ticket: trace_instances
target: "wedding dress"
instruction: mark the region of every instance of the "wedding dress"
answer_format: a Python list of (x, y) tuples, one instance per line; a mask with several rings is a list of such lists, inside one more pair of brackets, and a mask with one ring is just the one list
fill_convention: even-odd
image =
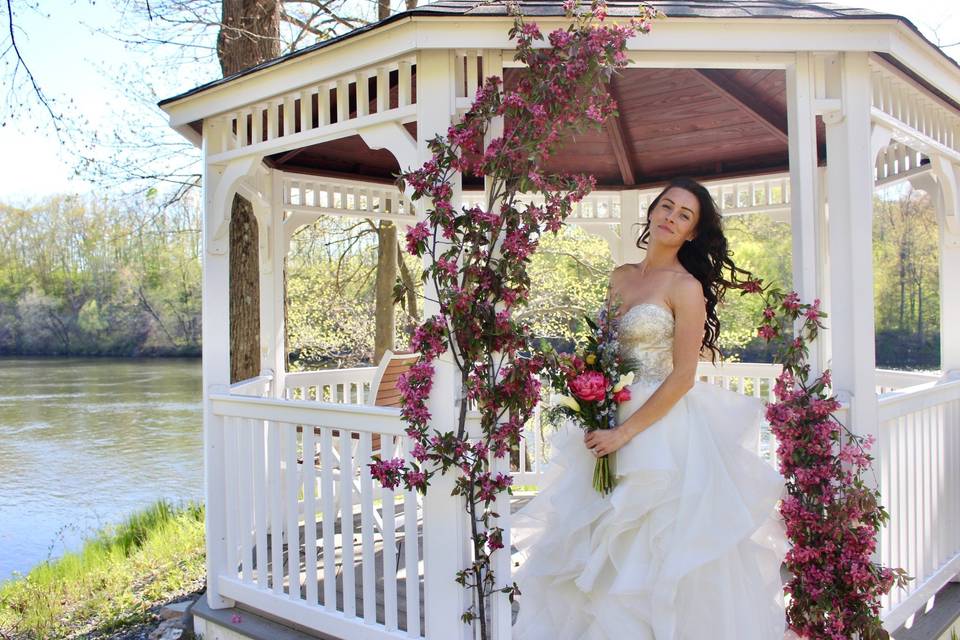
[[(539, 495), (514, 515), (513, 540), (523, 560), (514, 577), (521, 591), (513, 637), (518, 640), (781, 640), (785, 628), (780, 569), (787, 546), (783, 526), (775, 508), (783, 493), (783, 477), (755, 453), (761, 414), (761, 402), (699, 381), (667, 414), (621, 448), (612, 459), (617, 481), (614, 492), (603, 497), (591, 487), (595, 457), (584, 447), (582, 431), (573, 426), (561, 428), (550, 438), (552, 453)], [(620, 353), (636, 374), (630, 400), (618, 409), (621, 422), (638, 409), (672, 370), (673, 312), (658, 304), (646, 303), (631, 307), (620, 320)]]

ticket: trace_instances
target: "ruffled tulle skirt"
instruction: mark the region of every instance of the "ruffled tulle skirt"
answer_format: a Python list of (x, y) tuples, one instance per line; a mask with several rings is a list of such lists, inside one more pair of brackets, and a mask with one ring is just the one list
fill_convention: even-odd
[[(761, 414), (760, 402), (711, 385), (698, 383), (663, 418), (628, 442), (612, 459), (618, 482), (612, 494), (602, 497), (591, 486), (594, 458), (583, 444), (581, 430), (565, 426), (551, 437), (551, 462), (539, 494), (513, 517), (513, 541), (524, 560), (513, 576), (522, 593), (513, 636), (516, 640), (756, 640), (780, 640), (785, 628), (780, 567), (787, 544), (776, 506), (784, 491), (781, 475), (755, 453)], [(632, 400), (620, 407), (621, 421), (642, 405), (656, 387), (639, 383), (632, 387)]]

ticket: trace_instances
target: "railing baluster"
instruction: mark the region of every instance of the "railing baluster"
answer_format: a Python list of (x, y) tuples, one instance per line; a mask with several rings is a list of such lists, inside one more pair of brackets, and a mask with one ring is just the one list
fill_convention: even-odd
[(342, 564), (341, 568), (343, 603), (343, 612), (346, 617), (355, 617), (356, 613), (355, 567), (354, 554), (353, 481), (354, 472), (351, 439), (350, 432), (344, 429), (340, 429), (340, 496), (341, 512), (341, 550)]
[(328, 612), (333, 613), (337, 612), (336, 589), (336, 578), (335, 523), (336, 515), (334, 495), (334, 482), (332, 468), (334, 458), (333, 454), (332, 435), (330, 428), (324, 427), (321, 432), (321, 494), (323, 505), (322, 533), (323, 541), (324, 593), (324, 607)]
[[(282, 430), (283, 446), (283, 457), (285, 465), (286, 482), (284, 489), (285, 498), (284, 503), (287, 518), (286, 529), (288, 595), (291, 600), (301, 600), (300, 583), (301, 570), (300, 561), (299, 506), (298, 496), (301, 485), (299, 479), (301, 466), (297, 461), (297, 432), (296, 425), (283, 423), (276, 423), (276, 429)], [(305, 429), (311, 429), (306, 425)]]
[(316, 432), (312, 426), (304, 425), (302, 439), (303, 443), (302, 450), (304, 486), (304, 556), (306, 591), (306, 601), (308, 605), (318, 605), (318, 570), (319, 560), (318, 556), (317, 535), (316, 465), (315, 461), (316, 451)]
[(250, 421), (237, 418), (233, 422), (235, 428), (238, 445), (236, 470), (238, 486), (237, 529), (240, 551), (240, 562), (243, 583), (252, 584), (254, 564), (253, 555), (253, 536), (256, 530), (254, 523), (254, 508), (253, 493), (255, 480), (253, 471), (256, 463), (253, 454), (252, 442), (253, 434)]
[(250, 429), (252, 460), (254, 472), (256, 546), (257, 586), (264, 590), (268, 588), (268, 573), (267, 532), (268, 528), (266, 472), (266, 422), (261, 420), (251, 421), (247, 419)]
[[(382, 506), (381, 510), (383, 527), (382, 532), (383, 547), (382, 558), (383, 565), (382, 569), (384, 584), (384, 623), (387, 630), (396, 630), (398, 626), (397, 615), (397, 555), (395, 526), (396, 522), (395, 507), (395, 491), (385, 488), (382, 492)], [(386, 459), (394, 457), (393, 436), (381, 436), (381, 459)]]
[(239, 538), (243, 537), (240, 522), (241, 515), (239, 507), (240, 499), (238, 495), (240, 488), (240, 471), (239, 466), (236, 462), (239, 456), (238, 435), (239, 431), (238, 426), (239, 419), (231, 417), (224, 417), (224, 455), (227, 462), (225, 466), (225, 501), (227, 522), (225, 534), (226, 554), (226, 565), (229, 577), (234, 578), (238, 576), (239, 557), (238, 559)]
[[(418, 524), (418, 504), (416, 491), (403, 489), (404, 526), (405, 576), (406, 619), (408, 637), (420, 637), (420, 613), (421, 603), (419, 585), (419, 547)], [(402, 455), (407, 461), (411, 460), (410, 449), (410, 442), (408, 438), (402, 438)]]
[(370, 432), (361, 432), (358, 447), (358, 456), (357, 463), (360, 475), (362, 570), (363, 616), (365, 623), (372, 624), (376, 623), (376, 590), (373, 505), (373, 483), (368, 464), (372, 455), (372, 438)]

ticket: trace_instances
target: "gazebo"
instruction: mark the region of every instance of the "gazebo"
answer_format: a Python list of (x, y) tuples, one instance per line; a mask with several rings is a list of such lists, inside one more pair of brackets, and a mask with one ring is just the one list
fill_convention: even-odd
[[(372, 401), (391, 377), (378, 368), (287, 373), (284, 346), (283, 262), (294, 230), (323, 216), (347, 216), (414, 225), (424, 214), (396, 186), (391, 176), (428, 159), (427, 141), (465, 112), (484, 76), (517, 74), (507, 33), (511, 20), (503, 3), (439, 0), (160, 102), (174, 128), (203, 150), (203, 398), (208, 591), (197, 629), (218, 637), (254, 636), (226, 612), (241, 609), (291, 629), (337, 638), (469, 638), (462, 592), (451, 580), (466, 561), (466, 534), (450, 478), (434, 484), (426, 496), (376, 488), (365, 464), (373, 453), (410, 455), (398, 409)], [(608, 86), (621, 110), (601, 131), (570, 142), (551, 167), (596, 174), (599, 187), (568, 220), (606, 238), (617, 263), (638, 261), (634, 235), (657, 188), (673, 175), (693, 175), (709, 184), (725, 216), (766, 212), (791, 222), (794, 286), (807, 301), (819, 296), (831, 318), (811, 357), (814, 368), (831, 367), (845, 422), (857, 433), (875, 435), (877, 482), (892, 519), (881, 535), (877, 560), (907, 569), (914, 581), (883, 599), (885, 627), (896, 631), (960, 573), (960, 290), (949, 283), (960, 274), (960, 68), (901, 17), (829, 4), (776, 0), (653, 1), (669, 17), (630, 43), (631, 65)], [(941, 376), (879, 371), (875, 367), (872, 232), (874, 190), (905, 181), (931, 194), (940, 229)], [(235, 193), (251, 201), (260, 232), (261, 376), (230, 385), (228, 227)], [(702, 377), (741, 392), (766, 397), (778, 370), (770, 364), (702, 365)], [(453, 424), (456, 394), (449, 363), (440, 361), (431, 410), (436, 425)], [(538, 429), (533, 429), (512, 471), (520, 484), (535, 484), (546, 461)], [(564, 24), (559, 0), (520, 3), (545, 30)], [(510, 637), (511, 609), (504, 595), (492, 606), (493, 629), (500, 640)], [(463, 178), (460, 199), (478, 201), (484, 186)], [(615, 1), (608, 6), (611, 19), (632, 15), (635, 3)], [(510, 575), (512, 560), (505, 550), (498, 562), (498, 575)], [(510, 505), (503, 505), (501, 524), (509, 534)]]

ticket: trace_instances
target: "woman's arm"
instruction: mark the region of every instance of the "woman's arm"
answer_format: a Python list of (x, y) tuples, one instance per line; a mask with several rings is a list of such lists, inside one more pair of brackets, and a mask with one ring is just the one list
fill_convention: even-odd
[(625, 422), (615, 429), (590, 432), (585, 438), (585, 443), (599, 455), (611, 454), (669, 412), (672, 408), (694, 384), (702, 343), (706, 312), (701, 284), (696, 279), (689, 277), (676, 284), (672, 292), (671, 301), (675, 316), (675, 329), (673, 351), (673, 370), (646, 402), (629, 417)]

